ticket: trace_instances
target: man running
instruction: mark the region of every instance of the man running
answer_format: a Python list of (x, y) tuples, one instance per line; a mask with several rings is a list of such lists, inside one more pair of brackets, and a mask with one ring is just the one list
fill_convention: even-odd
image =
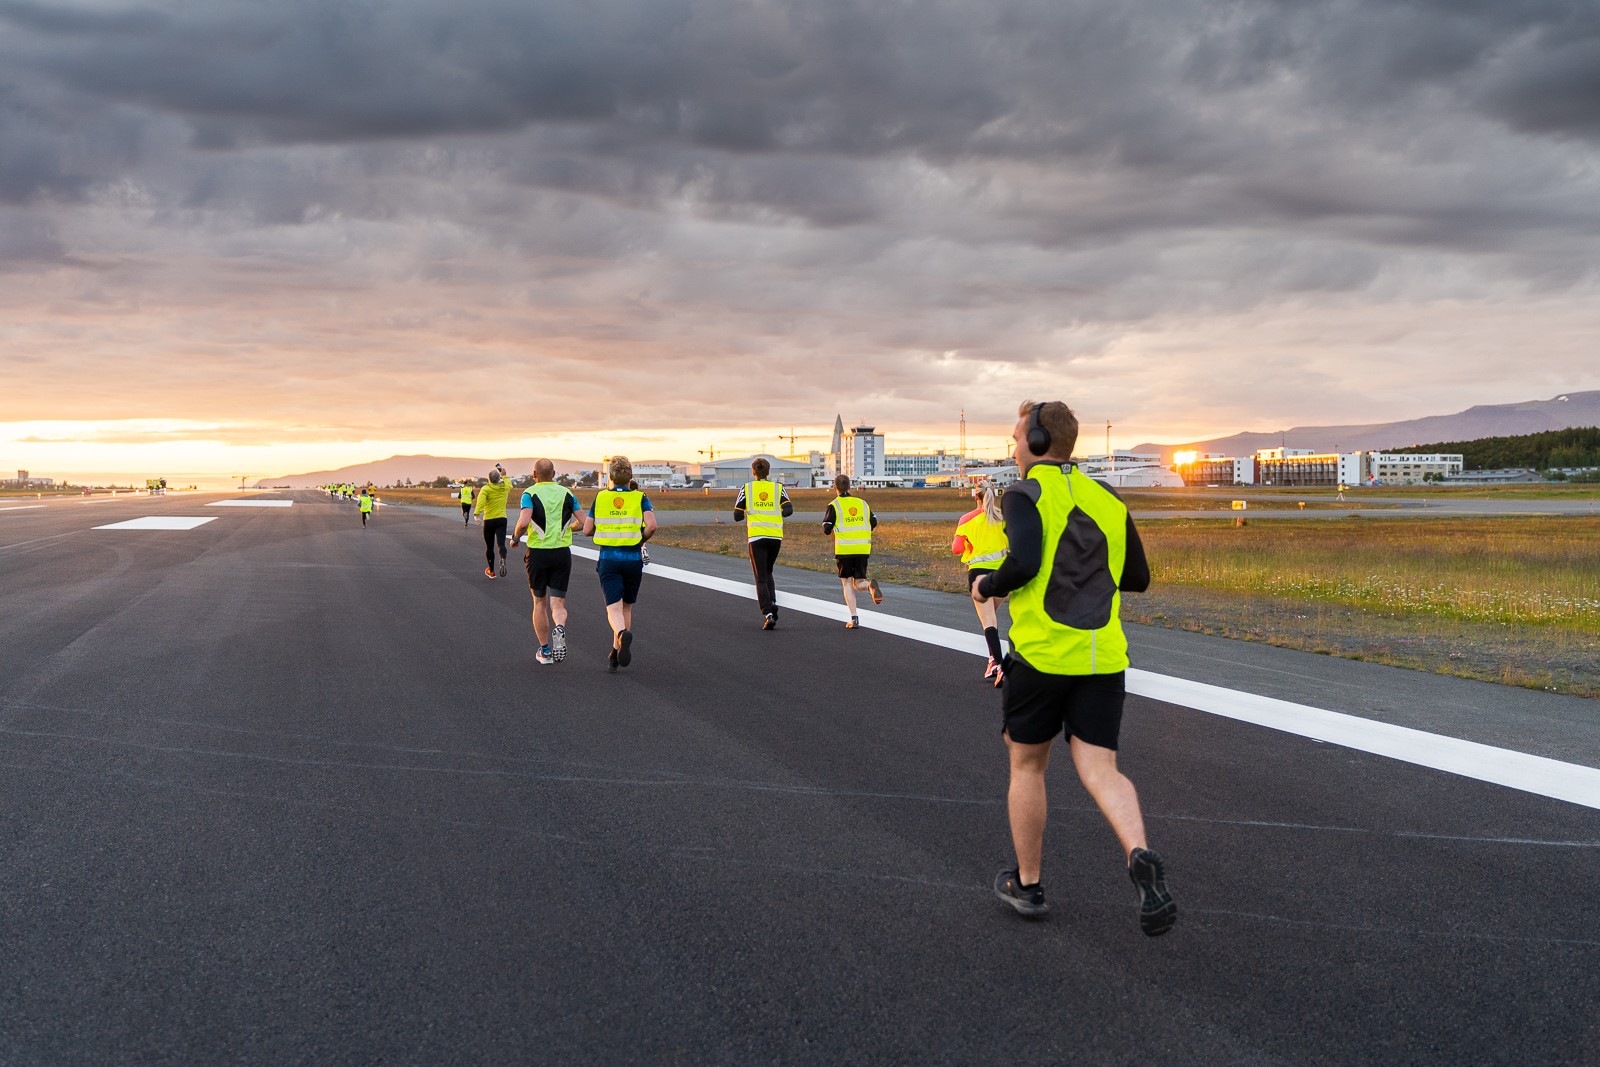
[(583, 526), (584, 512), (575, 495), (554, 481), (556, 468), (550, 459), (539, 459), (534, 465), (534, 482), (521, 496), (521, 507), (512, 540), (515, 544), (527, 530), (528, 536), (525, 564), (533, 602), (532, 625), (539, 647), (535, 660), (542, 665), (564, 661), (567, 649), (565, 624), (567, 620), (566, 598), (572, 567), (571, 541), (573, 529)]
[(497, 577), (496, 563), (498, 558), (498, 577), (505, 577), (507, 570), (507, 549), (506, 542), (507, 524), (506, 509), (509, 486), (498, 468), (489, 472), (487, 483), (477, 492), (474, 513), (482, 517), (487, 565), (484, 572), (487, 577), (492, 579)]
[(1126, 507), (1112, 489), (1082, 473), (1069, 459), (1078, 437), (1078, 420), (1064, 402), (1022, 404), (1013, 434), (1020, 479), (1001, 499), (1010, 550), (999, 568), (972, 584), (974, 602), (1011, 594), (1011, 650), (1003, 683), (1004, 733), (1010, 757), (1009, 815), (1017, 865), (996, 875), (993, 888), (1000, 899), (1025, 916), (1038, 917), (1048, 912), (1040, 879), (1043, 835), (1047, 817), (1045, 775), (1053, 740), (1065, 728), (1077, 774), (1122, 843), (1140, 900), (1139, 919), (1142, 931), (1151, 938), (1168, 932), (1176, 922), (1177, 908), (1165, 885), (1163, 859), (1149, 847), (1135, 786), (1117, 769), (1116, 757), (1128, 662), (1127, 641), (1119, 618), (1120, 592), (1147, 590), (1151, 578), (1140, 540)]
[(876, 580), (866, 577), (872, 545), (872, 531), (878, 526), (878, 519), (864, 500), (852, 494), (849, 476), (841, 474), (835, 478), (836, 498), (827, 505), (823, 525), (824, 533), (833, 537), (837, 573), (841, 581), (844, 601), (850, 616), (845, 628), (859, 629), (856, 592), (861, 591), (869, 592), (874, 604), (881, 604), (884, 598)]
[(611, 458), (608, 472), (610, 487), (597, 492), (592, 510), (583, 520), (583, 533), (592, 537), (600, 550), (596, 568), (605, 598), (607, 615), (614, 637), (608, 660), (608, 670), (612, 672), (630, 665), (633, 637), (633, 609), (642, 580), (643, 566), (641, 555), (642, 546), (655, 532), (657, 525), (650, 500), (642, 492), (625, 488), (632, 478), (631, 462), (624, 455)]
[(757, 457), (752, 462), (751, 469), (754, 480), (742, 486), (734, 504), (733, 515), (734, 522), (747, 521), (748, 549), (759, 608), (763, 615), (763, 630), (772, 630), (776, 627), (778, 610), (773, 572), (782, 544), (784, 518), (793, 514), (793, 506), (785, 488), (769, 479), (770, 463), (765, 457)]
[[(999, 568), (1007, 553), (1007, 541), (1000, 497), (991, 484), (980, 491), (974, 490), (980, 497), (979, 507), (963, 516), (958, 524), (952, 544), (952, 553), (958, 556), (966, 568), (970, 592), (977, 579)], [(1004, 597), (992, 597), (975, 605), (982, 626), (989, 657), (983, 678), (998, 688), (1004, 683), (1003, 655), (999, 637), (996, 601)]]
[(374, 504), (374, 497), (370, 488), (362, 489), (359, 499), (359, 504), (363, 529), (367, 526), (369, 518), (373, 512)]
[(459, 497), (464, 527), (470, 525), (473, 511), (474, 491), (471, 482), (464, 482), (459, 491)]

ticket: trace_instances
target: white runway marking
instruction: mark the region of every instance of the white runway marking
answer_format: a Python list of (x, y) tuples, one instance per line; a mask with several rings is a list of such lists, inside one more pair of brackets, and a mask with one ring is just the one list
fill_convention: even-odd
[(98, 530), (190, 530), (209, 522), (214, 521), (215, 517), (150, 516), (94, 527)]
[[(1401, 761), (1600, 810), (1600, 769), (1569, 763), (1226, 688), (1131, 668), (1127, 673), (1128, 693)], [(984, 657), (988, 651), (980, 634), (875, 612), (860, 613), (861, 627)], [(756, 597), (751, 584), (652, 563), (646, 573), (751, 600)], [(780, 607), (842, 622), (848, 618), (842, 602), (829, 602), (779, 591), (777, 601)], [(597, 550), (573, 546), (573, 556), (597, 560)]]
[(10, 506), (0, 507), (0, 511), (9, 511), (24, 510), (41, 509), (47, 506), (40, 504), (34, 505)]
[(275, 499), (231, 499), (212, 502), (205, 506), (218, 507), (252, 507), (275, 508), (287, 508), (293, 505), (293, 500)]

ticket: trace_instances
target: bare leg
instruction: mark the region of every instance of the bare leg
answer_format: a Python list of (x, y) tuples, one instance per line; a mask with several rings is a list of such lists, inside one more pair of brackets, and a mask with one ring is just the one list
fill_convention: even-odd
[(994, 597), (982, 603), (974, 604), (982, 626), (985, 629), (997, 626), (997, 612)]
[(549, 598), (535, 596), (533, 600), (532, 619), (533, 628), (536, 638), (541, 646), (548, 646), (550, 636), (550, 621), (547, 615)]
[(844, 602), (850, 615), (855, 617), (858, 613), (858, 609), (854, 585), (851, 579), (841, 579)]
[(631, 630), (633, 625), (633, 604), (623, 603), (622, 608), (623, 624), (624, 628)]
[(1010, 759), (1010, 783), (1008, 795), (1008, 809), (1020, 880), (1025, 885), (1035, 884), (1040, 880), (1042, 845), (1047, 815), (1045, 776), (1052, 742), (1037, 744), (1019, 744), (1006, 738)]
[(549, 606), (551, 621), (554, 625), (565, 626), (567, 621), (567, 610), (564, 597), (559, 597), (551, 595), (547, 599)]
[(1071, 752), (1080, 779), (1114, 830), (1127, 855), (1134, 849), (1147, 847), (1144, 825), (1136, 791), (1131, 781), (1117, 769), (1115, 750), (1089, 744), (1074, 736), (1071, 740)]
[(614, 636), (628, 627), (628, 621), (625, 611), (625, 606), (620, 602), (607, 605), (606, 610), (608, 621), (613, 632)]

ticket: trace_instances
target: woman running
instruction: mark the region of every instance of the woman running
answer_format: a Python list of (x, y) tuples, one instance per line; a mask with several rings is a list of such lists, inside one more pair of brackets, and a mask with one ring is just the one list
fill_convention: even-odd
[[(1001, 507), (1000, 493), (990, 483), (982, 488), (980, 506), (962, 517), (958, 525), (951, 549), (968, 569), (969, 590), (978, 578), (999, 568), (1008, 551), (1008, 544)], [(997, 620), (996, 601), (1003, 598), (992, 598), (976, 605), (990, 657), (983, 678), (997, 688), (1002, 685), (1004, 669)], [(981, 496), (976, 488), (973, 496)]]

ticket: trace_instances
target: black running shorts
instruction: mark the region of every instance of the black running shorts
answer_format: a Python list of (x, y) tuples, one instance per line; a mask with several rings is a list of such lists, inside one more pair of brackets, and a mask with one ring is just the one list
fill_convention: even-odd
[(838, 576), (842, 579), (866, 579), (870, 554), (848, 554), (835, 556)]
[(569, 547), (554, 548), (529, 548), (525, 555), (525, 565), (530, 588), (536, 597), (552, 596), (565, 599), (569, 587), (572, 565), (572, 554)]
[(995, 570), (980, 568), (970, 568), (967, 572), (967, 576), (969, 587), (969, 596), (973, 586), (978, 579), (984, 576), (993, 574)]
[(1117, 750), (1125, 693), (1125, 672), (1097, 675), (1054, 675), (1036, 670), (1014, 654), (1007, 656), (1003, 687), (1004, 733), (1017, 743), (1041, 744), (1064, 732), (1094, 746)]

